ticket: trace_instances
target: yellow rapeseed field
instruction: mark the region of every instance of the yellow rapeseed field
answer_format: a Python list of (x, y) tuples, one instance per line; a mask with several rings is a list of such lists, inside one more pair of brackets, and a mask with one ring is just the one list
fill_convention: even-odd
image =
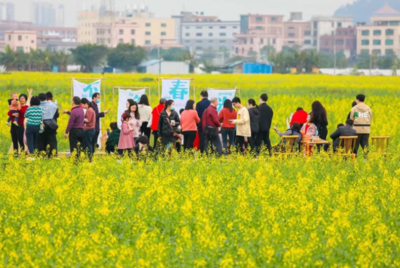
[[(242, 99), (258, 99), (261, 92), (269, 95), (269, 104), (274, 110), (273, 124), (284, 130), (286, 117), (299, 106), (310, 111), (313, 100), (319, 100), (327, 109), (330, 133), (345, 120), (356, 95), (363, 92), (367, 97), (366, 102), (374, 112), (372, 135), (391, 135), (390, 154), (386, 156), (371, 151), (367, 159), (360, 157), (354, 162), (334, 155), (316, 154), (311, 158), (297, 157), (285, 158), (262, 155), (257, 159), (247, 155), (233, 155), (228, 158), (196, 157), (184, 154), (141, 160), (125, 158), (119, 161), (113, 156), (96, 156), (92, 163), (62, 157), (58, 160), (37, 159), (32, 162), (6, 155), (10, 144), (9, 129), (6, 125), (7, 99), (11, 92), (25, 93), (27, 88), (33, 88), (35, 93), (52, 90), (62, 109), (70, 108), (70, 74), (16, 73), (0, 76), (1, 116), (0, 138), (2, 159), (0, 169), (0, 266), (46, 267), (50, 266), (109, 267), (262, 267), (270, 266), (287, 267), (400, 267), (400, 155), (399, 122), (400, 78), (374, 77), (346, 77), (273, 75), (269, 76), (241, 75), (195, 75), (196, 95), (205, 87), (220, 88), (240, 87)], [(106, 107), (117, 108), (112, 102), (111, 87), (116, 86), (150, 86), (152, 90), (152, 105), (157, 103), (157, 76), (143, 75), (106, 75)], [(66, 126), (68, 117), (60, 116), (59, 145), (62, 151), (69, 146), (62, 135)], [(110, 114), (104, 121), (106, 125), (115, 120)], [(272, 133), (274, 145), (279, 139)], [(77, 77), (88, 77), (83, 74), (73, 74)]]

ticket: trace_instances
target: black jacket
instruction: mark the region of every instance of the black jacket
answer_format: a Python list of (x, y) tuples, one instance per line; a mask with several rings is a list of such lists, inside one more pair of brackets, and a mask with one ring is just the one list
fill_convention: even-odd
[[(172, 137), (174, 132), (179, 132), (178, 127), (180, 124), (180, 119), (178, 113), (175, 111), (171, 111), (171, 113), (169, 117), (165, 110), (163, 110), (160, 115), (160, 117), (158, 127), (158, 135), (161, 137)], [(172, 120), (175, 120), (175, 126), (172, 127), (172, 130), (170, 124)], [(168, 121), (167, 119), (169, 119), (169, 123)]]
[(210, 101), (207, 99), (202, 99), (201, 101), (196, 104), (196, 110), (201, 121), (199, 122), (198, 127), (202, 128), (202, 117), (204, 112), (210, 105)]
[(249, 109), (250, 121), (251, 133), (258, 133), (259, 131), (260, 114), (260, 110), (259, 112), (258, 108), (251, 108)]
[(340, 127), (335, 131), (335, 132), (330, 135), (331, 139), (333, 139), (333, 149), (336, 150), (339, 145), (339, 138), (342, 136), (357, 136), (356, 131), (354, 128), (348, 125)]
[(273, 115), (273, 111), (270, 106), (265, 103), (261, 103), (259, 107), (260, 114), (259, 123), (259, 131), (270, 131), (271, 126), (272, 122)]
[(100, 118), (104, 117), (105, 116), (104, 112), (99, 112), (98, 106), (96, 102), (92, 101), (92, 103), (91, 101), (92, 107), (95, 112), (96, 116), (95, 131), (98, 132), (100, 131)]

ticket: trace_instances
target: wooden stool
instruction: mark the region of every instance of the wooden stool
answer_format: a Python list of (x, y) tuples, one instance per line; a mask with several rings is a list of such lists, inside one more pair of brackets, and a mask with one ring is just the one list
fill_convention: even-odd
[(373, 136), (375, 137), (371, 137), (372, 142), (371, 147), (376, 150), (375, 151), (380, 153), (383, 155), (388, 155), (389, 143), (390, 136)]
[(280, 155), (284, 156), (293, 155), (297, 155), (296, 146), (297, 148), (297, 142), (299, 138), (300, 137), (296, 135), (292, 135), (290, 136), (282, 136), (282, 140), (279, 146), (279, 152), (275, 152), (275, 155)]
[(342, 156), (351, 156), (353, 159), (354, 161), (356, 158), (356, 154), (354, 153), (356, 144), (358, 137), (356, 136), (341, 136), (340, 138), (339, 136), (339, 141), (338, 154)]

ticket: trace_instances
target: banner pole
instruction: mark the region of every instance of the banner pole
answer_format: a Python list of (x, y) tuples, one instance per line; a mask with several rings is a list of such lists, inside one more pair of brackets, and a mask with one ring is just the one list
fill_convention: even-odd
[(195, 80), (193, 77), (193, 85), (194, 97), (194, 101), (196, 101), (196, 89), (195, 84)]
[[(113, 93), (112, 102), (112, 106), (115, 107), (114, 105), (115, 105), (115, 87), (113, 87)], [(115, 118), (115, 108), (113, 110), (113, 118)]]

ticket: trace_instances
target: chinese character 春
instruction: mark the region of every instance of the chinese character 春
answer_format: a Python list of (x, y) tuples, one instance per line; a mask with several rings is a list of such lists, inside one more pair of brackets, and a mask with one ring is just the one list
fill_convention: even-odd
[(181, 82), (181, 80), (177, 80), (171, 84), (173, 84), (173, 86), (169, 92), (172, 96), (173, 99), (177, 99), (184, 100), (184, 96), (188, 94), (188, 89), (186, 86), (186, 82)]

